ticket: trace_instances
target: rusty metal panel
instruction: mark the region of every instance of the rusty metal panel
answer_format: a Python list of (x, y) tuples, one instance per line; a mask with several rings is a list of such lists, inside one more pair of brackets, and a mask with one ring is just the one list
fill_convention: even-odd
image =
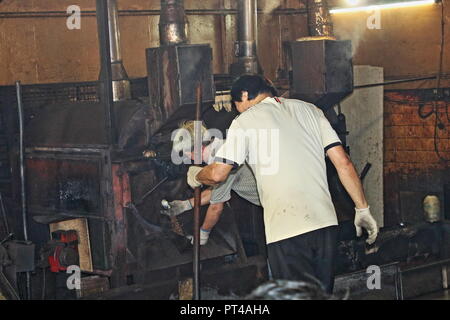
[(131, 201), (131, 197), (128, 174), (120, 172), (120, 165), (112, 165), (112, 185), (114, 197), (114, 221), (115, 221), (113, 230), (111, 248), (113, 263), (113, 270), (115, 274), (116, 281), (115, 286), (126, 285), (127, 266), (126, 262), (127, 248), (127, 223), (125, 215), (125, 205)]
[(90, 161), (74, 160), (36, 159), (28, 159), (26, 163), (27, 167), (28, 187), (28, 202), (31, 208), (45, 208), (56, 212), (61, 211), (83, 211), (89, 213), (96, 213), (100, 211), (101, 196), (100, 194), (99, 167), (98, 163)]
[(223, 44), (221, 41), (221, 35), (220, 26), (217, 22), (223, 17), (219, 16), (215, 16), (211, 15), (207, 16), (203, 15), (199, 15), (195, 16), (187, 16), (189, 24), (188, 31), (189, 43), (194, 44), (208, 44), (211, 46), (214, 56), (212, 60), (214, 73), (220, 73), (221, 68), (224, 62), (221, 58), (221, 47)]
[(276, 72), (280, 65), (279, 64), (278, 58), (280, 55), (280, 43), (279, 38), (280, 34), (279, 21), (278, 16), (274, 15), (258, 15), (258, 59), (264, 71), (265, 75), (272, 79), (275, 79)]
[[(92, 246), (91, 250), (94, 269), (103, 270), (108, 269), (109, 265), (108, 257), (109, 243), (107, 236), (110, 232), (106, 213), (108, 209), (106, 205), (104, 183), (102, 183), (103, 159), (102, 153), (87, 155), (73, 153), (68, 155), (44, 152), (40, 154), (27, 154), (26, 162), (28, 185), (28, 205), (30, 217), (52, 217), (60, 221), (72, 217), (82, 217), (87, 218)], [(47, 239), (49, 235), (45, 223), (45, 219), (38, 219), (29, 221), (33, 226), (33, 231), (30, 238), (37, 243), (41, 243)]]
[(150, 104), (152, 108), (160, 108), (163, 122), (167, 121), (176, 113), (183, 113), (185, 118), (193, 117), (194, 112), (192, 108), (181, 112), (180, 107), (193, 106), (195, 103), (195, 88), (198, 82), (202, 79), (203, 87), (203, 102), (210, 102), (214, 101), (215, 90), (211, 70), (212, 53), (209, 45), (179, 45), (175, 46), (166, 46), (147, 49), (147, 64), (149, 79), (149, 84)]
[(218, 8), (220, 4), (221, 0), (210, 0), (206, 1), (190, 0), (184, 0), (186, 9), (201, 9)]
[[(95, 102), (85, 102), (83, 103), (61, 103), (43, 106), (33, 114), (33, 118), (27, 125), (25, 134), (27, 145), (38, 146), (59, 146), (71, 144), (74, 145), (103, 145), (107, 143), (106, 137), (104, 111), (104, 107), (101, 103)], [(147, 105), (141, 101), (130, 100), (128, 101), (119, 101), (114, 103), (115, 121), (115, 126), (119, 140), (118, 144), (119, 148), (143, 147), (147, 141), (147, 133), (145, 129), (145, 122), (147, 109)]]
[(379, 266), (382, 275), (380, 279), (380, 290), (375, 290), (368, 288), (368, 283), (372, 283), (370, 277), (373, 273), (363, 270), (356, 272), (337, 276), (335, 282), (334, 295), (341, 298), (345, 297), (348, 294), (350, 300), (403, 300), (402, 290), (401, 273), (398, 263), (393, 263), (391, 264), (383, 265)]
[[(438, 65), (440, 37), (440, 6), (429, 5), (412, 8), (407, 10), (397, 9), (380, 12), (381, 29), (367, 29), (367, 15), (343, 14), (333, 15), (335, 33), (339, 38), (351, 40), (353, 44), (354, 64), (384, 67), (385, 79), (391, 80), (417, 77), (436, 74)], [(389, 89), (435, 88), (436, 80), (414, 82), (391, 85)], [(450, 51), (444, 48), (444, 66), (449, 65), (450, 57)], [(450, 83), (448, 77), (443, 77), (441, 87), (448, 87)], [(450, 7), (446, 6), (444, 14), (448, 21), (450, 15)], [(450, 33), (446, 32), (446, 44), (450, 39)], [(413, 24), (407, 23), (414, 20)]]
[[(83, 17), (81, 20), (81, 29), (69, 30), (66, 25), (66, 18), (43, 19), (33, 21), (34, 27), (34, 37), (33, 42), (35, 46), (35, 50), (32, 55), (36, 64), (35, 68), (37, 75), (35, 83), (44, 82), (40, 79), (45, 79), (45, 82), (92, 81), (98, 80), (99, 70), (99, 57), (98, 42), (96, 36), (96, 22), (94, 17)], [(91, 29), (94, 32), (86, 32)], [(42, 63), (42, 61), (48, 61), (48, 63)], [(25, 23), (30, 23), (28, 19)]]
[[(99, 73), (96, 34), (95, 17), (90, 14), (82, 16), (82, 30), (69, 31), (65, 26), (65, 17), (0, 19), (0, 38), (2, 45), (0, 52), (0, 67), (5, 71), (0, 74), (0, 84), (10, 84), (17, 79), (21, 79), (22, 83), (43, 83), (51, 81), (77, 81), (96, 80)], [(438, 58), (438, 47), (440, 42), (439, 23), (440, 11), (436, 5), (414, 9), (382, 11), (382, 28), (372, 32), (367, 29), (367, 17), (363, 15), (343, 14), (333, 16), (335, 34), (341, 39), (352, 39), (354, 46), (355, 64), (370, 64), (384, 67), (388, 78), (403, 78), (435, 73), (436, 65), (430, 56)], [(140, 48), (157, 46), (159, 42), (157, 23), (160, 19), (155, 12), (145, 14), (141, 13), (137, 16), (120, 16), (124, 54), (124, 63), (131, 77), (145, 76), (145, 58)], [(213, 29), (209, 32), (200, 21), (201, 15), (187, 14), (193, 27), (198, 23), (204, 26), (202, 33), (194, 42), (210, 42), (214, 52), (214, 71), (219, 72), (229, 66), (233, 57), (233, 47), (225, 49), (226, 57), (222, 58), (219, 52), (220, 42), (224, 42), (227, 47), (233, 43), (236, 27), (227, 21), (224, 33), (227, 37), (215, 37)], [(35, 11), (59, 11), (65, 16), (65, 9), (73, 3), (66, 1), (43, 0), (39, 1), (22, 1), (4, 0), (1, 5), (1, 12), (25, 13)], [(278, 42), (278, 30), (272, 28), (270, 33), (264, 33), (259, 40), (259, 46), (266, 49), (260, 50), (259, 55), (267, 76), (274, 78), (274, 53), (269, 43)], [(295, 40), (289, 34), (307, 30), (306, 15), (301, 14), (291, 15), (282, 14), (284, 40)], [(159, 10), (160, 1), (119, 0), (119, 10)], [(185, 5), (187, 10), (207, 9), (219, 10), (222, 0), (206, 1), (186, 0)], [(282, 8), (305, 8), (299, 0), (273, 0), (280, 3)], [(96, 2), (90, 0), (81, 0), (76, 2), (83, 11), (94, 11)], [(405, 83), (392, 86), (398, 88), (417, 87), (417, 83)], [(224, 8), (235, 8), (235, 1), (223, 0)], [(418, 83), (425, 87), (435, 86), (435, 81), (427, 81)], [(235, 13), (224, 15), (225, 20), (232, 22), (235, 18)], [(449, 54), (444, 53), (444, 66), (449, 58)], [(442, 86), (448, 86), (448, 81), (445, 77), (442, 81)], [(444, 13), (447, 18), (450, 14), (450, 8), (446, 8)], [(413, 26), (406, 21), (417, 21)], [(55, 60), (58, 67), (51, 67)], [(446, 34), (447, 42), (450, 34)], [(206, 21), (212, 21), (208, 16)]]
[(324, 109), (328, 108), (339, 102), (353, 91), (353, 71), (351, 53), (351, 41), (322, 40), (291, 41), (292, 58), (293, 78), (291, 86), (291, 96), (314, 104)]
[[(2, 44), (0, 51), (2, 52), (2, 58), (0, 62), (0, 67), (2, 71), (0, 74), (0, 84), (12, 84), (15, 80), (20, 79), (22, 83), (36, 83), (38, 80), (36, 69), (36, 45), (34, 42), (34, 36), (35, 30), (33, 24), (24, 19), (14, 19), (10, 20), (4, 19), (0, 19), (0, 40)], [(17, 40), (21, 38), (21, 42)]]
[[(151, 47), (155, 47), (159, 46), (158, 24), (159, 18), (156, 14), (155, 16), (119, 16), (120, 30), (122, 36), (121, 38), (123, 57), (123, 62), (128, 74), (134, 77), (146, 77), (147, 75), (145, 64), (145, 49)], [(119, 5), (122, 3), (119, 0)]]
[[(74, 3), (69, 0), (64, 0), (55, 2), (54, 0), (40, 0), (38, 1), (20, 1), (19, 3), (29, 4), (26, 6), (32, 10), (52, 10), (65, 9), (69, 6), (73, 4), (77, 5), (84, 9), (95, 9), (95, 2), (91, 0), (78, 0)], [(8, 1), (11, 2), (18, 2), (16, 1)]]

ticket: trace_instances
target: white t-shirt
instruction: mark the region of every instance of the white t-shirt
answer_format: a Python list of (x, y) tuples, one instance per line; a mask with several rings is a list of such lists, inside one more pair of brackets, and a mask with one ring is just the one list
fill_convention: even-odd
[(266, 98), (261, 102), (242, 113), (234, 120), (229, 128), (225, 144), (217, 151), (215, 161), (219, 162), (225, 160), (229, 163), (238, 166), (247, 161), (255, 176), (261, 203), (264, 209), (264, 218), (267, 243), (272, 243), (322, 228), (338, 224), (335, 211), (328, 188), (325, 159), (325, 152), (328, 148), (341, 144), (340, 140), (321, 110), (313, 105), (299, 100), (279, 98)]

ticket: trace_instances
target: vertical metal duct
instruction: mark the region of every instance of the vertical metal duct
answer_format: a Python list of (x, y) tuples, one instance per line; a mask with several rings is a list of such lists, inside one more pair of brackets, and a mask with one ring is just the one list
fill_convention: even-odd
[(183, 0), (161, 0), (161, 11), (159, 24), (160, 44), (161, 46), (168, 45), (172, 45), (183, 44), (187, 43), (187, 20), (186, 18)]
[[(131, 98), (130, 82), (122, 61), (120, 42), (120, 33), (118, 23), (118, 9), (116, 0), (105, 0), (107, 5), (109, 28), (109, 37), (111, 62), (112, 76), (113, 98), (114, 101), (126, 100)], [(97, 23), (99, 28), (101, 27), (98, 19)], [(102, 69), (100, 73), (104, 72)], [(97, 13), (98, 11), (98, 5), (97, 7)]]
[(257, 56), (257, 0), (238, 0), (237, 9), (238, 7), (238, 32), (235, 50), (235, 54), (238, 59), (238, 61), (232, 65), (231, 73), (234, 75), (247, 74), (256, 74), (261, 72)]
[(333, 36), (333, 27), (328, 7), (327, 0), (307, 0), (308, 22), (309, 36)]

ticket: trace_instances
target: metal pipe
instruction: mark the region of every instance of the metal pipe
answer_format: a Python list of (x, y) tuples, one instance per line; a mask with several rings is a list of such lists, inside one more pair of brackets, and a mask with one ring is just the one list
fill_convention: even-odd
[(138, 204), (138, 205), (143, 203), (143, 201), (161, 185), (168, 180), (169, 177), (167, 176), (162, 179), (151, 189), (142, 196)]
[(237, 54), (240, 57), (256, 57), (257, 37), (257, 0), (238, 0), (238, 46), (239, 46)]
[(109, 23), (109, 32), (110, 46), (111, 64), (122, 60), (122, 57), (120, 47), (120, 32), (118, 26), (118, 15), (117, 0), (107, 0), (108, 19)]
[[(201, 196), (201, 187), (196, 187), (194, 191), (194, 228), (193, 233), (194, 237), (193, 248), (193, 269), (194, 277), (193, 282), (194, 300), (200, 300), (200, 281), (199, 277), (200, 271), (200, 218)], [(202, 151), (201, 144), (202, 139), (201, 132), (201, 116), (202, 94), (202, 84), (200, 82), (196, 89), (196, 118), (194, 130), (194, 164), (201, 164), (201, 155)]]
[(362, 171), (360, 175), (360, 179), (362, 182), (365, 178), (372, 165), (371, 163), (366, 163), (366, 164)]
[(116, 139), (114, 127), (114, 120), (113, 103), (114, 99), (112, 81), (111, 55), (110, 52), (109, 33), (108, 8), (106, 0), (96, 0), (97, 23), (98, 27), (98, 33), (100, 53), (100, 61), (101, 65), (100, 82), (102, 89), (101, 99), (105, 107), (105, 126), (107, 137), (107, 144), (116, 144)]
[[(24, 240), (28, 242), (28, 227), (26, 211), (27, 211), (26, 202), (25, 170), (24, 149), (24, 136), (23, 113), (22, 94), (20, 81), (16, 81), (16, 93), (18, 109), (19, 125), (19, 149), (20, 159), (19, 164), (20, 168), (21, 190), (22, 221), (23, 225)], [(26, 279), (27, 299), (31, 299), (31, 279), (30, 272), (26, 272)]]
[(424, 80), (432, 80), (437, 78), (437, 76), (431, 76), (427, 77), (420, 77), (416, 78), (404, 79), (395, 80), (379, 83), (370, 84), (364, 85), (354, 86), (354, 89), (371, 88), (369, 87), (384, 86), (389, 85), (402, 83), (419, 81)]
[[(67, 18), (67, 11), (38, 11), (16, 12), (8, 12), (2, 11), (0, 14), (0, 19), (17, 18)], [(185, 9), (186, 15), (220, 15), (224, 16), (229, 15), (236, 15), (238, 10), (232, 9)], [(161, 12), (160, 10), (149, 10), (144, 9), (140, 10), (119, 10), (119, 16), (159, 16)], [(306, 9), (300, 8), (301, 9), (287, 8), (281, 8), (273, 10), (272, 15), (303, 15), (307, 13)], [(96, 17), (96, 12), (92, 10), (82, 10), (80, 14), (84, 17)], [(263, 13), (262, 10), (258, 10), (259, 13)]]
[(307, 10), (308, 14), (307, 16), (309, 35), (312, 36), (333, 36), (333, 27), (331, 17), (328, 6), (327, 0), (307, 0)]
[[(118, 13), (117, 0), (105, 0), (106, 2), (108, 25), (109, 47), (110, 59), (112, 74), (113, 97), (113, 101), (127, 100), (131, 98), (131, 90), (129, 78), (123, 65), (120, 44), (120, 32), (118, 22)], [(101, 73), (104, 71), (101, 68)], [(100, 29), (99, 23), (98, 26)]]
[(1, 265), (0, 267), (0, 284), (2, 284), (5, 289), (6, 293), (9, 297), (9, 299), (14, 300), (21, 300), (20, 297), (15, 288), (9, 281), (5, 274), (3, 273), (3, 269)]
[(237, 40), (235, 44), (235, 55), (239, 60), (231, 66), (231, 73), (235, 76), (243, 74), (254, 74), (261, 73), (261, 69), (258, 62), (257, 53), (257, 0), (238, 0), (237, 9), (238, 7), (237, 26)]
[(9, 233), (4, 239), (0, 241), (0, 245), (1, 245), (6, 242), (13, 238), (14, 234), (13, 233)]
[(16, 81), (16, 91), (18, 108), (19, 126), (19, 147), (20, 159), (19, 163), (20, 167), (21, 189), (21, 198), (22, 214), (22, 218), (24, 238), (25, 241), (28, 241), (28, 230), (27, 226), (26, 205), (26, 198), (25, 181), (24, 146), (24, 141), (23, 137), (24, 133), (23, 122), (23, 112), (22, 97), (21, 86), (20, 81)]
[(187, 21), (184, 6), (183, 0), (161, 0), (161, 12), (160, 16), (159, 27), (160, 45), (174, 45), (187, 43), (188, 39), (187, 34)]

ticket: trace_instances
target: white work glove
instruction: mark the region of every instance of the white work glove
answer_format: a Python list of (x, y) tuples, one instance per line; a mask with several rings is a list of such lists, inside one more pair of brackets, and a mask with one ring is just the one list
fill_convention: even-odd
[(354, 223), (356, 230), (357, 235), (359, 238), (362, 234), (362, 228), (366, 229), (368, 233), (368, 239), (365, 241), (369, 244), (374, 243), (377, 237), (378, 231), (377, 223), (372, 216), (370, 212), (370, 207), (363, 209), (359, 209), (355, 208), (355, 218)]
[(198, 174), (203, 168), (198, 166), (191, 166), (188, 171), (187, 176), (187, 183), (193, 188), (199, 187), (202, 185), (196, 178), (196, 177)]
[(185, 201), (179, 200), (175, 200), (168, 203), (168, 208), (161, 210), (160, 213), (162, 214), (170, 217), (174, 217), (179, 215), (184, 212), (192, 209), (192, 206), (189, 200), (183, 200)]
[[(208, 230), (200, 229), (200, 244), (201, 246), (205, 245), (208, 241), (210, 233), (210, 230)], [(191, 243), (193, 246), (194, 239), (195, 238), (191, 235), (187, 235), (186, 237)]]

